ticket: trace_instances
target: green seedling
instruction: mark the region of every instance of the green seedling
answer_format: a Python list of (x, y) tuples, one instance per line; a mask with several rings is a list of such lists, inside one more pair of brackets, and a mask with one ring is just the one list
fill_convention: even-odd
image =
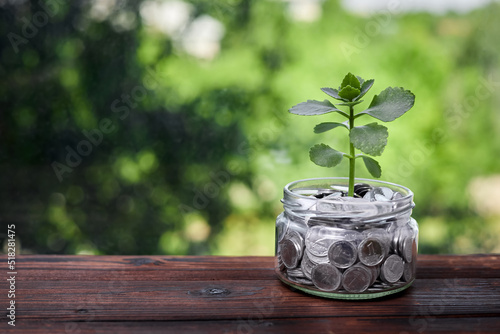
[[(370, 156), (380, 156), (384, 150), (387, 143), (388, 131), (386, 127), (375, 122), (355, 127), (355, 120), (366, 115), (373, 117), (383, 122), (390, 122), (401, 116), (414, 106), (415, 97), (412, 92), (401, 87), (388, 87), (379, 94), (374, 96), (368, 108), (355, 114), (353, 108), (364, 100), (360, 100), (373, 85), (374, 79), (365, 80), (348, 72), (338, 89), (328, 88), (320, 88), (324, 93), (337, 100), (342, 101), (336, 105), (348, 108), (348, 113), (340, 110), (328, 100), (321, 101), (309, 100), (298, 104), (289, 109), (290, 113), (307, 116), (320, 115), (335, 112), (348, 119), (342, 123), (334, 122), (325, 122), (315, 125), (314, 133), (321, 133), (338, 128), (345, 128), (349, 134), (349, 153), (338, 151), (323, 143), (312, 146), (309, 152), (310, 159), (317, 165), (325, 167), (335, 167), (345, 158), (349, 159), (349, 181), (348, 196), (354, 196), (355, 165), (356, 159), (361, 158), (370, 174), (377, 179), (381, 176), (381, 168), (378, 162)], [(360, 150), (363, 154), (356, 154), (356, 149)]]

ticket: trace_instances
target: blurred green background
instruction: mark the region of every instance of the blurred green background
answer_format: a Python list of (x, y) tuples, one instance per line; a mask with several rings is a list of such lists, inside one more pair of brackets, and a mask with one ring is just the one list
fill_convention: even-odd
[[(348, 10), (338, 1), (306, 2), (230, 0), (220, 1), (17, 1), (0, 0), (0, 220), (4, 240), (8, 224), (16, 224), (16, 238), (22, 253), (79, 254), (168, 254), (273, 255), (274, 249), (274, 219), (281, 211), (282, 186), (292, 181), (310, 177), (347, 176), (347, 163), (336, 169), (320, 168), (309, 161), (308, 150), (314, 143), (326, 142), (337, 148), (347, 144), (334, 132), (316, 135), (311, 129), (320, 121), (338, 120), (334, 114), (308, 118), (289, 114), (288, 108), (307, 99), (326, 99), (319, 87), (337, 87), (347, 71), (376, 82), (361, 107), (367, 107), (373, 94), (389, 86), (401, 86), (416, 93), (416, 107), (389, 126), (389, 144), (379, 160), (383, 170), (382, 179), (404, 185), (415, 191), (414, 217), (420, 224), (420, 253), (459, 253), (500, 252), (500, 138), (499, 3), (492, 3), (467, 12), (404, 11), (388, 3), (375, 10)], [(363, 166), (358, 167), (358, 177), (369, 177)]]

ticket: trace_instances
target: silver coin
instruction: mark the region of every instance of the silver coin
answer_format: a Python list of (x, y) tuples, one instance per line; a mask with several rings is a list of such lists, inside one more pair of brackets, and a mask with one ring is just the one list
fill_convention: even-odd
[(311, 275), (312, 269), (314, 266), (314, 265), (309, 258), (307, 254), (308, 253), (304, 253), (300, 266), (301, 269), (305, 276), (309, 279), (311, 279)]
[(366, 268), (370, 271), (371, 275), (370, 287), (372, 285), (373, 285), (379, 276), (380, 272), (380, 265), (374, 266), (365, 266), (361, 264), (359, 264), (357, 265), (362, 266)]
[(303, 248), (304, 246), (304, 238), (302, 233), (301, 235), (301, 231), (289, 227), (287, 234), (286, 234), (284, 239), (292, 239), (296, 241), (300, 246), (300, 248)]
[(342, 285), (345, 290), (351, 293), (359, 293), (363, 292), (368, 289), (371, 284), (372, 276), (370, 272), (366, 267), (362, 266), (355, 265), (355, 266), (349, 268), (343, 273), (342, 278)]
[(412, 262), (413, 256), (413, 252), (415, 243), (415, 239), (412, 237), (407, 237), (403, 240), (401, 250), (401, 254), (403, 258), (406, 262)]
[(291, 269), (296, 268), (302, 256), (302, 248), (296, 240), (293, 238), (291, 239), (284, 239), (280, 244), (280, 250), (281, 258), (283, 262), (286, 267)]
[(342, 197), (343, 193), (340, 191), (334, 191), (328, 195), (323, 198), (327, 199), (336, 199)]
[(343, 234), (343, 240), (345, 240), (353, 243), (357, 245), (363, 238), (362, 234), (360, 232), (353, 230), (345, 230)]
[(392, 240), (391, 241), (391, 248), (393, 251), (399, 253), (401, 234), (401, 228), (398, 227), (395, 231), (394, 231)]
[(362, 263), (368, 266), (374, 266), (382, 262), (385, 257), (386, 253), (386, 247), (383, 241), (375, 237), (368, 237), (361, 242), (358, 247), (358, 257)]
[(278, 242), (281, 242), (285, 236), (287, 232), (288, 228), (288, 220), (284, 214), (285, 213), (281, 213), (277, 218), (276, 223), (276, 234)]
[(404, 263), (404, 268), (402, 278), (405, 282), (408, 282), (412, 280), (415, 276), (415, 268), (413, 264), (414, 263)]
[(357, 250), (356, 246), (352, 243), (345, 240), (340, 240), (342, 241), (337, 241), (333, 243), (330, 247), (328, 251), (328, 256), (330, 263), (339, 268), (343, 269), (347, 268), (351, 266), (356, 262), (357, 258)]
[(289, 280), (298, 284), (304, 285), (308, 285), (312, 286), (313, 285), (312, 281), (306, 278), (296, 277), (289, 277)]
[(308, 248), (305, 249), (305, 254), (306, 252), (309, 259), (313, 264), (328, 263), (329, 263), (329, 261), (328, 256), (317, 256), (309, 252)]
[(404, 269), (404, 264), (402, 258), (395, 254), (393, 254), (387, 258), (384, 262), (381, 267), (381, 272), (380, 277), (384, 282), (389, 283), (394, 283), (398, 281), (402, 277)]
[(395, 200), (400, 199), (404, 197), (401, 193), (396, 191), (396, 193), (395, 191), (392, 197), (392, 200)]
[(380, 194), (376, 194), (378, 193), (374, 194), (374, 199), (377, 201), (381, 201), (386, 202), (390, 200), (391, 199), (386, 198), (384, 195)]
[(394, 191), (387, 187), (382, 187), (378, 188), (381, 193), (386, 199), (391, 200), (394, 195)]
[(310, 253), (316, 256), (321, 257), (327, 256), (330, 245), (335, 241), (334, 239), (326, 238), (321, 238), (323, 239), (318, 239), (307, 243), (307, 248)]
[(387, 232), (385, 228), (372, 228), (362, 232), (362, 236), (367, 237), (376, 237), (388, 244), (391, 239), (390, 234)]
[(286, 267), (285, 266), (282, 260), (281, 254), (279, 253), (277, 257), (277, 267), (280, 271), (284, 271)]
[(319, 264), (312, 269), (311, 276), (312, 281), (317, 288), (324, 291), (335, 291), (340, 287), (342, 274), (340, 272), (336, 267), (330, 264)]
[(288, 269), (286, 270), (287, 276), (291, 277), (295, 277), (304, 278), (306, 277), (303, 272), (300, 268), (297, 268), (293, 269)]
[(319, 257), (327, 256), (330, 245), (334, 242), (335, 238), (339, 238), (339, 236), (342, 231), (341, 229), (333, 228), (322, 226), (317, 225), (312, 227), (308, 230), (306, 235), (305, 242), (306, 247), (312, 255)]
[(363, 199), (369, 200), (370, 201), (374, 201), (374, 190), (372, 189), (365, 193), (365, 196), (364, 194)]

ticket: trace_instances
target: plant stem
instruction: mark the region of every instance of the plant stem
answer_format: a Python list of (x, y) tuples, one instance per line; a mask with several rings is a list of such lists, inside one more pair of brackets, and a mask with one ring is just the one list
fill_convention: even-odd
[[(355, 169), (355, 150), (354, 146), (350, 140), (349, 139), (350, 145), (350, 149), (349, 168), (349, 181), (348, 196), (354, 196), (354, 191)], [(353, 106), (350, 106), (349, 125), (349, 134), (354, 127), (354, 111)]]

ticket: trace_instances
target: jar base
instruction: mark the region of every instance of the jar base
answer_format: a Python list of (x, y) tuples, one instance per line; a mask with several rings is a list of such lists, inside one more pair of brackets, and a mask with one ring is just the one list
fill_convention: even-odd
[(282, 282), (290, 287), (309, 294), (325, 298), (348, 300), (362, 300), (379, 298), (398, 293), (410, 287), (414, 281), (414, 279), (408, 282), (400, 282), (390, 287), (379, 285), (376, 283), (366, 291), (362, 293), (351, 293), (347, 292), (343, 293), (339, 292), (331, 292), (318, 290), (312, 285), (309, 287), (305, 287), (284, 277), (280, 274), (279, 269), (275, 269), (276, 273), (278, 277)]

